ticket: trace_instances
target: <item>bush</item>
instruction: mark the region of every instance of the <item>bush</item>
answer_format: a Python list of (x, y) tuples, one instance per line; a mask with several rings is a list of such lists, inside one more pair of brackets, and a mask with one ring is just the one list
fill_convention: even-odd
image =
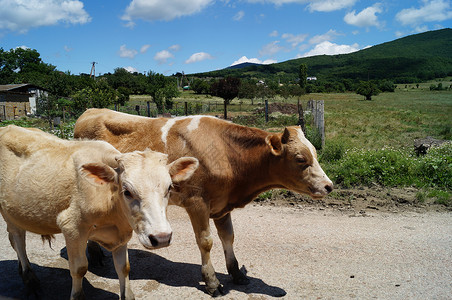
[(346, 150), (346, 147), (344, 143), (340, 141), (336, 141), (332, 142), (327, 141), (319, 156), (319, 160), (322, 162), (330, 162), (337, 161), (343, 158), (343, 156)]
[(329, 155), (334, 158), (334, 150), (326, 150), (326, 158), (324, 158), (322, 152), (322, 159), (329, 162), (324, 168), (327, 173), (336, 183), (346, 187), (361, 185), (370, 185), (374, 183), (389, 187), (396, 186), (404, 186), (433, 187), (448, 190), (452, 190), (452, 143), (447, 143), (440, 147), (431, 149), (428, 154), (422, 157), (417, 157), (411, 150), (405, 149), (396, 149), (386, 148), (379, 150), (367, 150), (355, 149), (344, 152), (342, 158), (338, 160), (330, 159), (326, 159)]

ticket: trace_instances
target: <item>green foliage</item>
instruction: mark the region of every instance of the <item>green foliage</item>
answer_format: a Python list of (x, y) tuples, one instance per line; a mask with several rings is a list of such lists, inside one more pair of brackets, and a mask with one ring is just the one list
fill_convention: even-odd
[(92, 87), (87, 87), (77, 92), (73, 96), (73, 110), (80, 113), (84, 111), (88, 108), (103, 108), (113, 104), (115, 100), (117, 95), (115, 90), (109, 86), (106, 80), (96, 80)]
[(241, 83), (241, 80), (238, 78), (232, 77), (228, 77), (224, 79), (221, 79), (213, 83), (211, 87), (211, 91), (212, 95), (217, 96), (224, 99), (225, 103), (225, 104), (229, 104), (231, 100), (237, 97), (238, 96)]
[(358, 86), (356, 90), (356, 93), (360, 95), (362, 95), (366, 97), (366, 100), (371, 100), (371, 97), (375, 95), (378, 95), (381, 91), (378, 89), (376, 84), (370, 81), (361, 81)]
[(173, 103), (172, 98), (177, 97), (179, 94), (176, 83), (172, 78), (167, 77), (162, 74), (157, 73), (150, 71), (148, 75), (148, 83), (146, 93), (152, 96), (153, 101), (156, 103), (158, 111), (161, 113), (163, 112), (163, 104), (168, 109), (172, 108)]
[(190, 87), (196, 94), (209, 94), (210, 90), (210, 85), (208, 81), (203, 79), (195, 78)]
[(447, 143), (440, 147), (431, 149), (427, 155), (418, 158), (413, 152), (405, 149), (396, 149), (386, 148), (378, 150), (372, 150), (354, 149), (345, 151), (342, 158), (338, 160), (329, 160), (324, 168), (327, 173), (336, 183), (346, 187), (361, 185), (370, 185), (374, 183), (389, 187), (398, 186), (436, 187), (448, 190), (452, 190), (452, 143)]
[(331, 162), (338, 161), (342, 159), (346, 151), (346, 146), (344, 142), (340, 140), (338, 141), (332, 140), (334, 141), (326, 141), (325, 146), (320, 153), (319, 158), (320, 161), (327, 162)]
[(308, 67), (306, 64), (302, 63), (299, 68), (299, 85), (302, 91), (302, 93), (305, 93), (306, 89), (307, 81), (307, 73)]

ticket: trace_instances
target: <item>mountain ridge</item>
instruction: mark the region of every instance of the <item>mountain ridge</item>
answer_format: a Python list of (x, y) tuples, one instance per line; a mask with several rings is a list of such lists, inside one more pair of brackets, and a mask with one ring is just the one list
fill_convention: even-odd
[(202, 73), (190, 74), (197, 77), (223, 77), (232, 76), (242, 78), (252, 78), (259, 79), (266, 78), (277, 79), (284, 82), (297, 81), (299, 66), (304, 63), (308, 66), (308, 76), (314, 76), (323, 80), (333, 80), (350, 79), (354, 80), (381, 79), (389, 79), (398, 82), (420, 81), (452, 75), (452, 29), (446, 28), (438, 30), (411, 35), (363, 49), (352, 53), (333, 55), (322, 55), (293, 59), (278, 63), (267, 65), (260, 65), (256, 64), (233, 68), (229, 67), (224, 69)]

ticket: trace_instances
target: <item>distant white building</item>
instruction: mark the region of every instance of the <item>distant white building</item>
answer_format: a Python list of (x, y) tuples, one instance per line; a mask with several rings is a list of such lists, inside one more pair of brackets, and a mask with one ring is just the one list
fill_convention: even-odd
[(313, 76), (309, 77), (307, 77), (307, 81), (316, 81), (317, 79), (317, 77)]

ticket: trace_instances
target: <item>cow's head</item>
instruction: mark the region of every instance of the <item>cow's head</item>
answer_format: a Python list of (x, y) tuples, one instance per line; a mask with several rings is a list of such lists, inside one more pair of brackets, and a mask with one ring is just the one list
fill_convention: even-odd
[(87, 164), (83, 167), (88, 176), (100, 184), (117, 184), (116, 194), (119, 198), (130, 225), (136, 233), (140, 241), (146, 248), (153, 249), (167, 246), (171, 243), (172, 230), (166, 215), (169, 196), (173, 183), (179, 183), (189, 179), (198, 167), (198, 159), (190, 157), (182, 157), (168, 165), (167, 155), (149, 150), (126, 153), (116, 156), (118, 168), (114, 169), (104, 164)]
[(300, 127), (295, 126), (291, 127), (287, 127), (282, 134), (271, 135), (267, 136), (266, 141), (275, 160), (276, 164), (274, 171), (275, 179), (283, 187), (297, 192), (306, 194), (310, 196), (314, 199), (321, 199), (333, 190), (333, 184), (318, 163), (316, 149), (305, 137)]

